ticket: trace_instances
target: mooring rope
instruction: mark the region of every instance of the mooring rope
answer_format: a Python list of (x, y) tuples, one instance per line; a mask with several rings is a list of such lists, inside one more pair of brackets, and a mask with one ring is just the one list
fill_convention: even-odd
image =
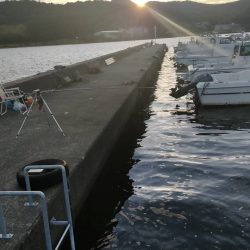
[[(119, 86), (103, 87), (99, 87), (95, 88), (91, 87), (80, 88), (76, 88), (60, 89), (55, 89), (41, 90), (40, 93), (48, 93), (59, 92), (76, 91), (89, 91), (97, 89), (116, 89), (128, 87), (128, 85), (124, 86)], [(148, 86), (140, 86), (135, 88), (140, 89), (154, 89), (158, 88), (156, 86), (152, 87)], [(31, 95), (35, 93), (33, 92), (31, 93), (24, 93), (27, 95)]]

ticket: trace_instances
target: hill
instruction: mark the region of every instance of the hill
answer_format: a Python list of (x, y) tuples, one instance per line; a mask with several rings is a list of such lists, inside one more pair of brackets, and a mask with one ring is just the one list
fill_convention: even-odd
[[(153, 28), (157, 22), (150, 12), (148, 8), (139, 8), (134, 4), (128, 0), (123, 0), (103, 1), (99, 0), (83, 2), (68, 3), (64, 5), (56, 4), (48, 4), (40, 2), (23, 0), (21, 1), (12, 1), (0, 2), (0, 45), (23, 44), (52, 43), (93, 42), (107, 40), (118, 40), (148, 38), (153, 38)], [(149, 2), (148, 7), (153, 9), (184, 27), (189, 29), (194, 32), (200, 32), (205, 30), (213, 30), (214, 25), (220, 23), (239, 23), (246, 29), (250, 29), (250, 18), (249, 14), (250, 6), (250, 1), (246, 0), (239, 0), (241, 1), (226, 4), (212, 5), (202, 4), (190, 1), (182, 2)], [(180, 35), (180, 32), (170, 34), (168, 30), (163, 25), (157, 24), (158, 28), (158, 35), (162, 37)], [(104, 31), (114, 31), (118, 32), (111, 35), (107, 33), (96, 36), (97, 32)], [(206, 27), (199, 27), (196, 23), (203, 23), (207, 23)]]
[[(154, 22), (153, 18), (145, 14), (146, 10), (138, 9), (136, 5), (129, 3), (125, 5), (118, 2), (94, 1), (70, 3), (64, 5), (56, 4), (49, 4), (32, 1), (8, 1), (6, 2), (0, 2), (0, 44), (43, 43), (51, 41), (59, 43), (65, 41), (85, 42), (98, 41), (99, 38), (95, 37), (93, 33), (104, 30), (119, 30), (123, 29), (127, 30), (132, 27), (152, 27)], [(138, 35), (136, 38), (140, 38)]]
[(195, 2), (190, 1), (180, 2), (175, 1), (171, 2), (149, 2), (148, 6), (165, 16), (188, 29), (195, 32), (205, 31), (200, 27), (195, 24), (202, 23), (208, 23), (207, 31), (213, 31), (215, 24), (223, 24), (238, 23), (242, 25), (246, 30), (250, 30), (250, 18), (249, 14), (250, 8), (250, 0), (241, 0), (235, 2), (224, 4), (218, 4), (214, 5), (208, 4), (203, 4)]

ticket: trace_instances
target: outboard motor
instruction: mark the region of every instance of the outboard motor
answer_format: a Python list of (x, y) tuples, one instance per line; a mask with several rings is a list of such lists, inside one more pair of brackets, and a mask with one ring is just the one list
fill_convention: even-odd
[(176, 87), (171, 89), (171, 91), (170, 96), (171, 96), (177, 99), (188, 94), (191, 90), (195, 89), (196, 85), (200, 82), (209, 82), (213, 81), (213, 79), (211, 75), (206, 73), (207, 74), (202, 74), (195, 77), (191, 83), (184, 87), (176, 86)]
[(213, 79), (211, 75), (212, 74), (205, 73), (207, 74), (202, 74), (197, 76), (193, 79), (191, 83), (196, 83), (196, 84), (200, 82), (209, 82), (213, 81)]

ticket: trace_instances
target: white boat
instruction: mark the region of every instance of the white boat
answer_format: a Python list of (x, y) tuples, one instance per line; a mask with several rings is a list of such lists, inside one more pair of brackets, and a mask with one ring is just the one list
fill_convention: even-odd
[(194, 67), (195, 67), (200, 64), (205, 65), (203, 64), (212, 63), (230, 62), (232, 61), (232, 55), (230, 56), (216, 56), (204, 54), (205, 55), (199, 54), (201, 55), (188, 55), (184, 57), (175, 60), (178, 65), (187, 65), (185, 66), (191, 65)]
[(192, 82), (194, 82), (197, 77), (201, 75), (207, 74), (224, 73), (233, 73), (241, 71), (250, 69), (250, 42), (235, 46), (235, 52), (234, 57), (231, 62), (211, 63), (205, 64), (201, 66), (197, 65), (198, 66), (189, 65), (187, 74), (183, 76), (184, 80)]
[(250, 105), (250, 70), (245, 70), (235, 73), (229, 73), (217, 74), (211, 75), (214, 81), (208, 82), (200, 82), (196, 85), (197, 95), (198, 93), (199, 103), (203, 106), (211, 106), (234, 105)]
[(210, 37), (197, 42), (191, 42), (185, 46), (181, 45), (186, 49), (181, 50), (177, 50), (174, 57), (177, 64), (181, 65), (191, 65), (189, 64), (195, 65), (201, 63), (208, 62), (212, 63), (227, 62), (231, 61), (234, 50), (236, 43), (235, 41), (228, 37)]

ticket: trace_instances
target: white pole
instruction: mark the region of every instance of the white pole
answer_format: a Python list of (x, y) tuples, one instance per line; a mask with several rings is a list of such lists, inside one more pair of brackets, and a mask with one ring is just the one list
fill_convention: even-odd
[(157, 26), (155, 24), (154, 29), (154, 33), (155, 43), (156, 45), (157, 33)]

